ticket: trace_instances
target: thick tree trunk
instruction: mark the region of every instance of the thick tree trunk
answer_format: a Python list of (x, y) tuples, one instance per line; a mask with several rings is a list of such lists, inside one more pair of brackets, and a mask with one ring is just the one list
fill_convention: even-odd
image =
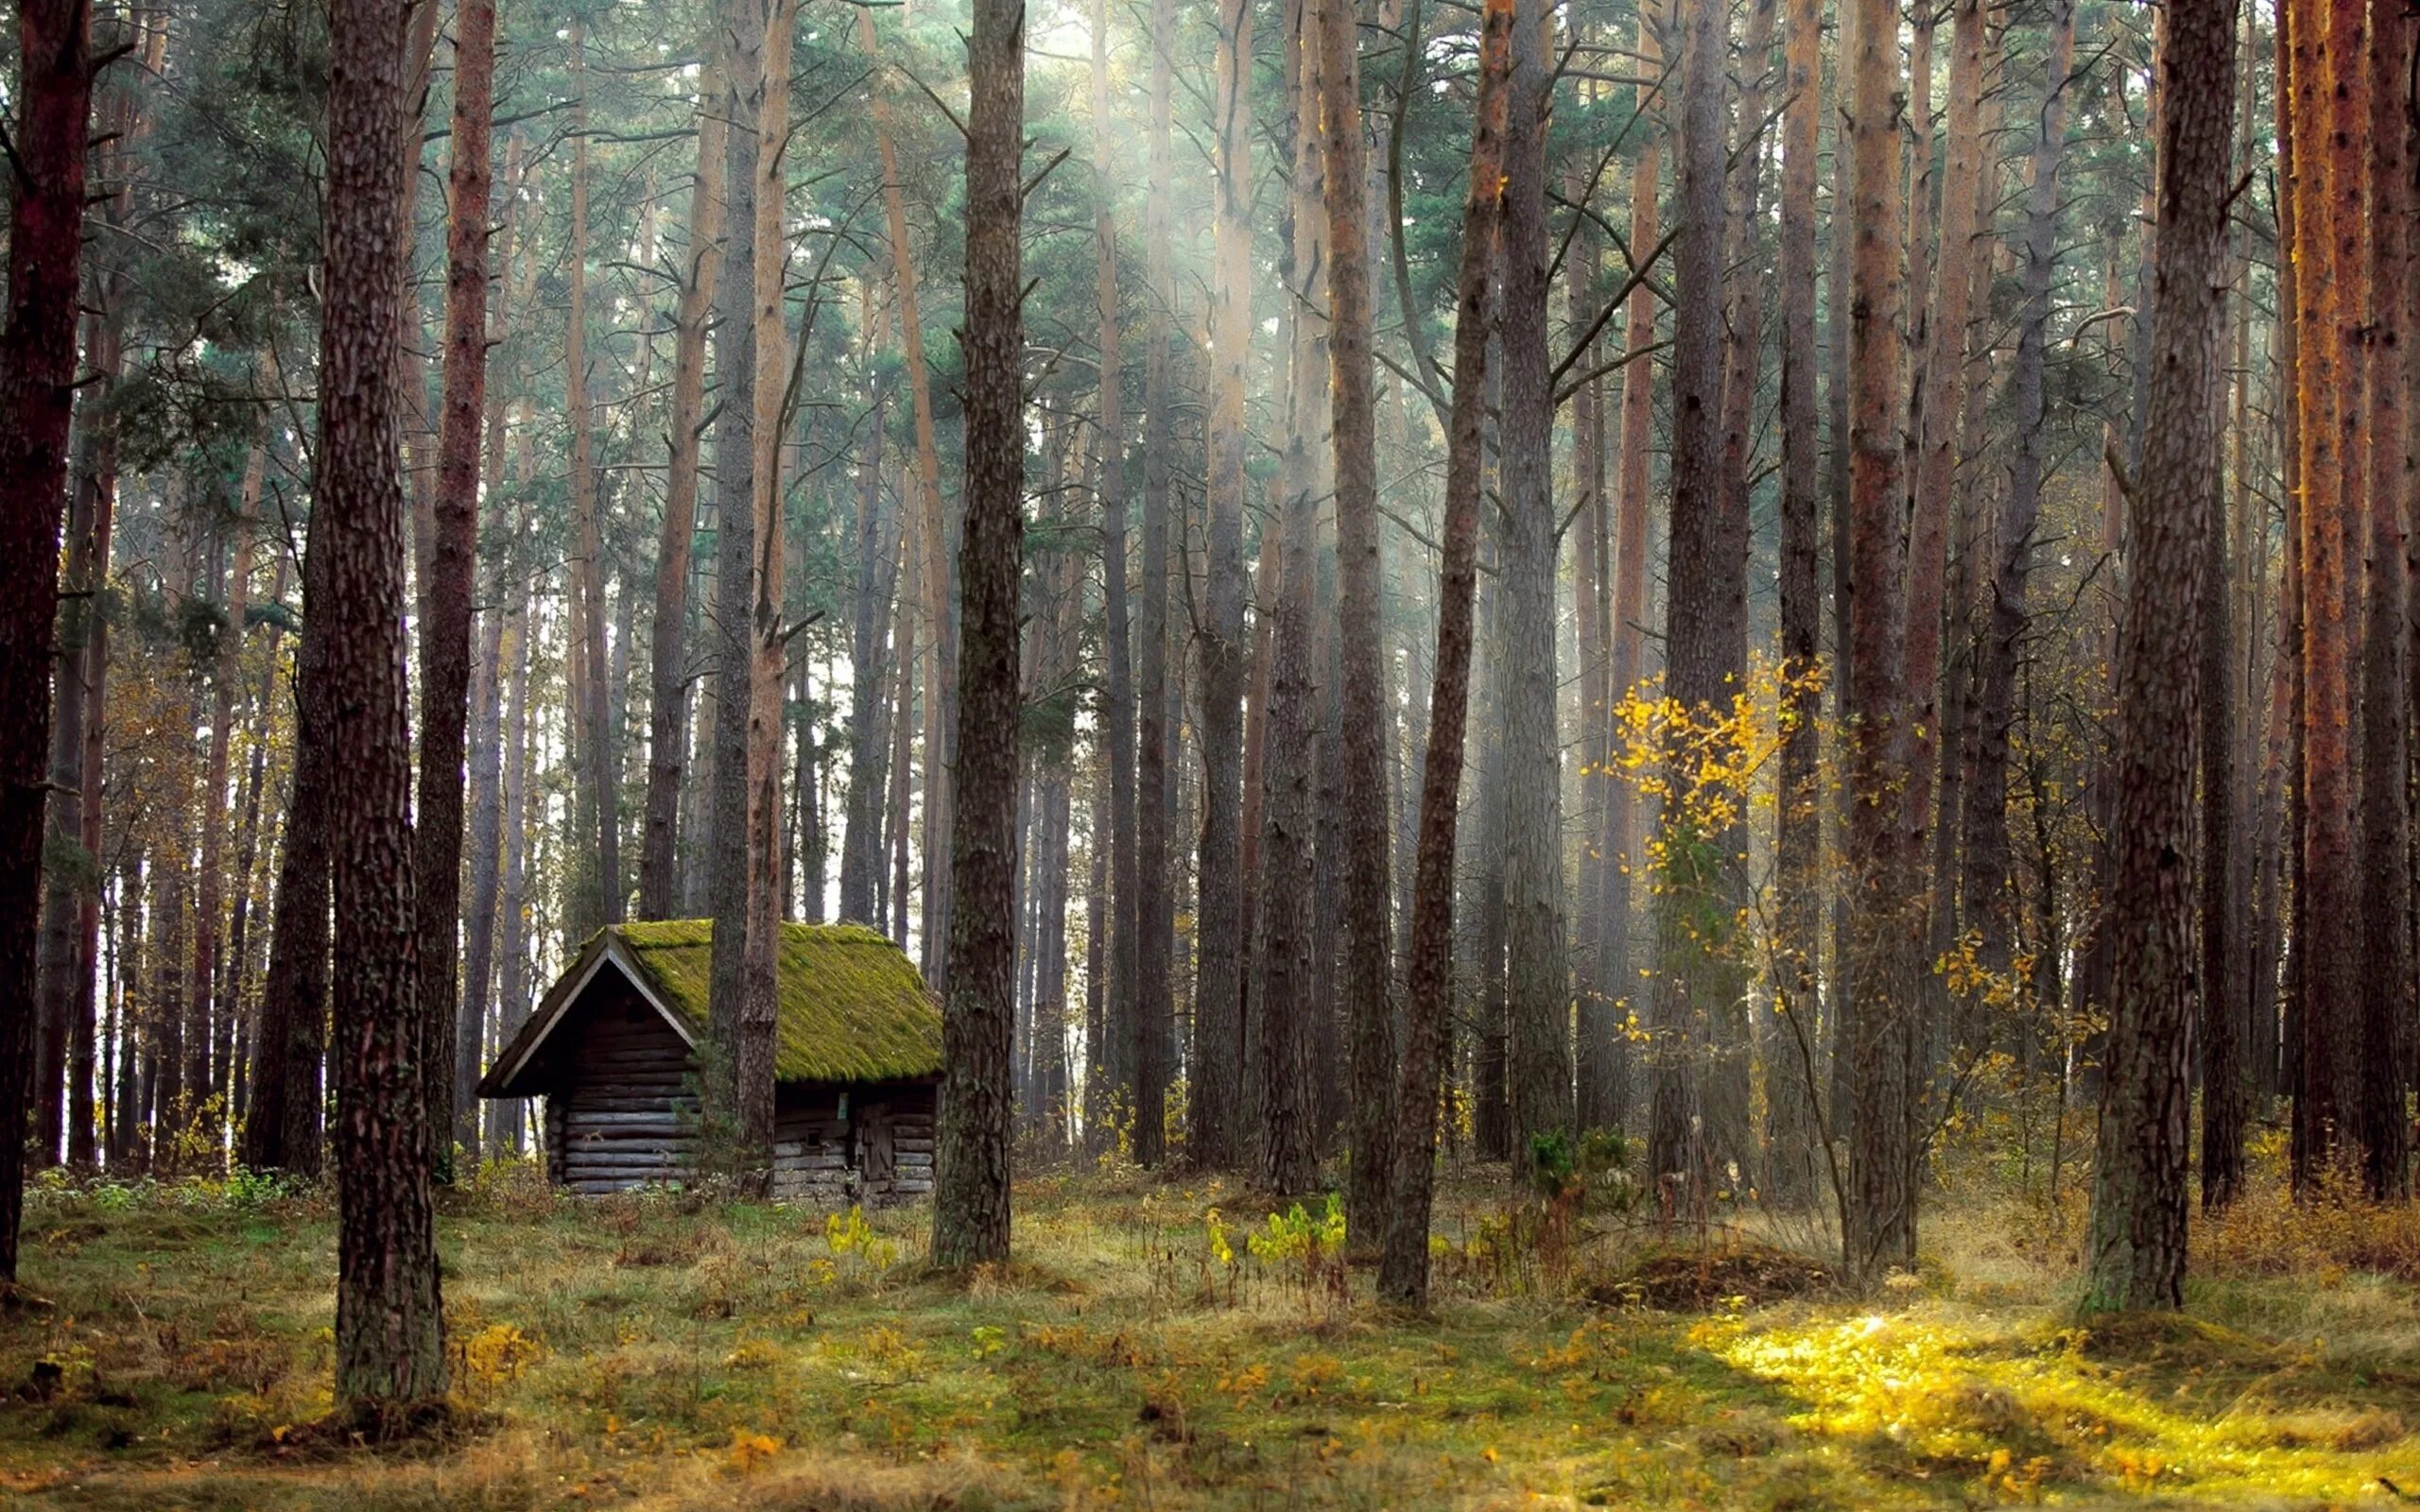
[(2294, 253), (2301, 330), (2298, 345), (2302, 498), (2304, 677), (2302, 870), (2296, 889), (2302, 976), (2300, 1074), (2293, 1108), (2291, 1167), (2296, 1193), (2314, 1193), (2331, 1168), (2352, 1160), (2358, 1138), (2364, 966), (2358, 840), (2357, 698), (2352, 667), (2359, 640), (2360, 565), (2347, 552), (2357, 541), (2367, 460), (2360, 446), (2361, 329), (2368, 316), (2365, 295), (2366, 168), (2360, 146), (2369, 131), (2363, 8), (2354, 5), (2297, 7), (2292, 25), (2296, 144), (2308, 156), (2299, 164)]
[(1558, 518), (1551, 494), (1552, 358), (1547, 349), (1548, 260), (1545, 164), (1550, 94), (1551, 11), (1539, 0), (1516, 0), (1506, 127), (1502, 236), (1501, 556), (1505, 693), (1505, 907), (1507, 919), (1508, 1103), (1512, 1158), (1525, 1162), (1535, 1138), (1569, 1132), (1574, 1115), (1568, 1022), (1570, 1000), (1564, 936), (1555, 620)]
[[(327, 641), (305, 632), (296, 652), (294, 751), (284, 826), (268, 972), (250, 1076), (251, 1094), (239, 1154), (243, 1165), (315, 1178), (322, 1170), (322, 1080), (330, 991), (330, 805), (335, 775), (327, 752), (329, 709), (325, 701)], [(326, 553), (312, 551), (302, 560), (302, 603), (305, 627), (320, 614), (332, 614)]]
[(1423, 783), (1414, 904), (1409, 925), (1405, 1049), (1399, 1068), (1392, 1187), (1378, 1285), (1381, 1297), (1398, 1306), (1420, 1308), (1427, 1303), (1428, 1243), (1442, 1077), (1449, 1058), (1455, 856), (1472, 655), (1487, 349), (1502, 198), (1499, 192), (1514, 0), (1487, 0), (1482, 16), (1470, 187), (1465, 202), (1457, 290), (1453, 399), (1449, 421), (1436, 663)]
[[(434, 542), (423, 593), (425, 612), (420, 627), (422, 738), (415, 826), (421, 976), (419, 989), (430, 1125), (438, 1140), (440, 1173), (450, 1170), (449, 1146), (457, 1140), (458, 949), (474, 582), (476, 568), (478, 499), (486, 413), (491, 153), (495, 30), (495, 0), (458, 0), (454, 29), (455, 53), (443, 362)], [(461, 1142), (475, 1160), (475, 1137)]]
[(2219, 427), (2235, 59), (2233, 0), (2178, 0), (2166, 10), (2169, 83), (2161, 125), (2156, 301), (2142, 466), (2132, 502), (2131, 571), (2119, 640), (2118, 750), (2110, 928), (2114, 974), (2094, 1179), (2084, 1310), (2181, 1308), (2185, 1277), (2192, 1024), (2197, 997), (2217, 984), (2196, 981), (2194, 871), (2197, 740), (2200, 734), (2201, 637), (2221, 627), (2203, 625), (2204, 580), (2220, 578), (2221, 554), (2204, 545), (2221, 486)]
[(704, 422), (703, 404), (708, 332), (715, 301), (730, 122), (710, 94), (700, 101), (683, 278), (676, 308), (673, 388), (667, 424), (668, 472), (656, 566), (650, 686), (648, 759), (640, 874), (640, 917), (664, 919), (676, 913), (680, 807), (689, 740), (689, 593)]
[(1911, 753), (1905, 673), (1904, 547), (1897, 522), (1904, 504), (1901, 392), (1900, 150), (1893, 100), (1898, 92), (1895, 7), (1884, 0), (1859, 0), (1848, 95), (1854, 236), (1850, 287), (1850, 601), (1847, 656), (1851, 690), (1849, 868), (1854, 888), (1846, 976), (1849, 998), (1840, 1041), (1848, 1061), (1849, 1187), (1843, 1211), (1843, 1253), (1850, 1272), (1868, 1280), (1915, 1259), (1917, 1194), (1913, 1144), (1921, 919), (1914, 818), (1904, 787)]
[(406, 504), (396, 470), (400, 316), (403, 37), (390, 12), (338, 7), (331, 15), (324, 310), (320, 360), (319, 507), (311, 555), (325, 558), (323, 610), (306, 619), (305, 636), (325, 645), (310, 668), (323, 681), (324, 746), (297, 753), (344, 774), (328, 792), (336, 953), (347, 965), (335, 983), (338, 1207), (336, 1389), (341, 1406), (363, 1426), (388, 1432), (444, 1393), (445, 1366), (430, 1173), (431, 1148), (416, 990), (418, 973), (406, 689), (403, 679)]
[(1249, 941), (1242, 1041), (1255, 1183), (1277, 1194), (1308, 1191), (1317, 1179), (1322, 1121), (1319, 1027), (1332, 999), (1322, 992), (1323, 938), (1320, 928), (1322, 725), (1317, 540), (1331, 408), (1321, 400), (1330, 364), (1322, 272), (1328, 260), (1324, 144), (1319, 129), (1325, 60), (1317, 0), (1286, 6), (1290, 197), (1283, 327), (1289, 335), (1288, 363), (1281, 384), (1287, 439), (1277, 485), (1281, 516), (1263, 533), (1261, 653), (1250, 734), (1261, 747), (1245, 757), (1241, 871), (1248, 900), (1239, 914)]
[[(750, 598), (745, 719), (745, 933), (740, 962), (736, 1034), (731, 1039), (734, 1124), (743, 1188), (759, 1194), (768, 1188), (772, 1159), (783, 877), (781, 765), (786, 644), (782, 621), (785, 569), (781, 489), (784, 391), (789, 362), (784, 320), (786, 251), (784, 148), (789, 127), (789, 80), (798, 0), (771, 0), (765, 20), (752, 223), (748, 228), (755, 242), (751, 318), (754, 321), (751, 487), (752, 565), (747, 576)], [(741, 234), (741, 223), (735, 215), (730, 232)]]
[(86, 147), (94, 71), (88, 0), (23, 0), (18, 9), (19, 60), (11, 130), (7, 313), (0, 330), (0, 559), (16, 565), (0, 577), (0, 707), (11, 711), (0, 741), (0, 1284), (15, 1281), (23, 1190), (26, 1103), (31, 1090), (43, 821), (51, 714), (52, 644), (59, 586), (56, 573), (76, 373), (81, 228), (85, 210)]
[[(2366, 160), (2371, 205), (2366, 238), (2369, 304), (2366, 319), (2367, 417), (2358, 435), (2364, 451), (2346, 456), (2351, 470), (2367, 469), (2367, 557), (2360, 635), (2361, 779), (2359, 807), (2362, 929), (2359, 1120), (2364, 1187), (2377, 1201), (2409, 1196), (2411, 1120), (2406, 1110), (2412, 988), (2411, 821), (2407, 802), (2410, 687), (2407, 664), (2406, 536), (2412, 484), (2406, 344), (2413, 335), (2405, 325), (2412, 197), (2405, 148), (2411, 108), (2405, 76), (2411, 62), (2411, 24), (2399, 6), (2381, 3), (2373, 7), (2368, 84), (2370, 114)], [(2181, 79), (2170, 79), (2170, 111)]]
[[(1744, 491), (1725, 488), (1720, 422), (1723, 406), (1724, 112), (1725, 16), (1717, 7), (1691, 9), (1682, 36), (1679, 260), (1676, 275), (1672, 525), (1669, 542), (1666, 696), (1676, 702), (1694, 731), (1726, 715), (1745, 664), (1746, 514)], [(1712, 754), (1685, 733), (1667, 751), (1666, 857), (1655, 896), (1658, 968), (1651, 996), (1651, 1052), (1649, 1174), (1667, 1208), (1701, 1211), (1715, 1167), (1743, 1153), (1731, 1143), (1737, 1124), (1720, 1120), (1708, 1091), (1709, 1071), (1722, 1042), (1743, 983), (1733, 921), (1745, 889), (1736, 856), (1745, 850), (1736, 823), (1714, 826), (1690, 805), (1701, 766)]]
[(1325, 188), (1329, 224), (1328, 276), (1336, 487), (1342, 735), (1344, 965), (1342, 991), (1348, 1031), (1354, 1134), (1348, 1214), (1353, 1230), (1376, 1238), (1389, 1196), (1393, 1123), (1391, 1106), (1396, 1052), (1392, 998), (1387, 679), (1381, 651), (1379, 537), (1367, 194), (1369, 172), (1359, 103), (1357, 9), (1346, 0), (1319, 0), (1324, 60)]
[(963, 662), (955, 708), (958, 804), (952, 835), (952, 875), (960, 894), (953, 916), (943, 1022), (944, 1068), (936, 1154), (933, 1262), (951, 1270), (1006, 1263), (1010, 1253), (1010, 1167), (1013, 1105), (1008, 1074), (1012, 1042), (1014, 820), (1018, 745), (1018, 593), (1022, 554), (1024, 452), (1021, 294), (1021, 155), (1024, 129), (1024, 6), (1021, 0), (977, 0), (969, 43), (965, 369), (968, 491), (961, 571)]
[(759, 379), (756, 206), (761, 179), (759, 124), (765, 90), (768, 6), (782, 0), (718, 0), (723, 44), (722, 107), (728, 118), (723, 256), (717, 284), (717, 369), (721, 400), (717, 427), (717, 606), (710, 621), (715, 680), (708, 903), (714, 926), (710, 988), (712, 1041), (703, 1081), (710, 1131), (734, 1175), (747, 1177), (757, 1155), (748, 1130), (750, 1092), (743, 1079), (747, 1052), (748, 942), (752, 898), (750, 730), (753, 671), (752, 629), (759, 546), (755, 539), (756, 386)]

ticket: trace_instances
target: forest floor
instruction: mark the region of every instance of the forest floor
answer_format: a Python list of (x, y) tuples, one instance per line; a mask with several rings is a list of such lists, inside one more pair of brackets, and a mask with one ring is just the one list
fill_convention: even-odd
[(383, 1450), (333, 1442), (312, 1423), (329, 1410), (334, 1223), (326, 1195), (284, 1196), (247, 1182), (34, 1194), (22, 1299), (0, 1317), (0, 1503), (44, 1508), (1378, 1508), (1584, 1506), (1844, 1508), (2003, 1504), (2383, 1506), (2420, 1501), (2420, 1227), (2371, 1213), (2319, 1218), (2269, 1205), (2195, 1239), (2210, 1261), (2186, 1316), (2080, 1328), (2069, 1309), (2077, 1204), (2007, 1203), (1929, 1215), (1925, 1266), (1863, 1301), (1827, 1294), (1821, 1270), (1724, 1233), (1677, 1246), (1616, 1212), (1517, 1202), (1502, 1180), (1460, 1174), (1440, 1203), (1439, 1306), (1427, 1319), (1384, 1313), (1322, 1212), (1282, 1215), (1218, 1185), (1098, 1175), (1032, 1177), (1017, 1189), (1015, 1265), (965, 1286), (925, 1272), (922, 1209), (839, 1219), (662, 1194), (585, 1204), (556, 1199), (525, 1170), (493, 1171), (444, 1201), (441, 1228), (458, 1425), (439, 1440)]

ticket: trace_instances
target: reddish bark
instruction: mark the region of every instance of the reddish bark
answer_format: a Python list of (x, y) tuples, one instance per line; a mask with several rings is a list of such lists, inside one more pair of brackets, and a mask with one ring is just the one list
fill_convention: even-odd
[(58, 596), (57, 564), (75, 380), (80, 245), (85, 206), (86, 146), (94, 74), (90, 0), (22, 0), (18, 8), (19, 63), (10, 154), (7, 312), (0, 333), (0, 560), (14, 565), (0, 576), (0, 707), (12, 712), (0, 725), (0, 1283), (15, 1280), (22, 1206), (26, 1104), (30, 1086), (43, 831), (51, 713), (51, 650)]

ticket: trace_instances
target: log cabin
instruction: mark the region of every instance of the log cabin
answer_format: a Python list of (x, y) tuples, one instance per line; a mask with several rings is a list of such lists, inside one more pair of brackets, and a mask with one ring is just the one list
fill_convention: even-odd
[[(712, 922), (686, 919), (610, 926), (591, 938), (501, 1052), (477, 1088), (481, 1097), (542, 1099), (544, 1165), (553, 1182), (579, 1194), (598, 1194), (683, 1180), (692, 1170), (700, 1140), (700, 1050), (707, 1042)], [(785, 923), (779, 949), (773, 1198), (812, 1206), (888, 1205), (931, 1193), (937, 1091), (942, 1061), (941, 1014), (912, 962), (893, 940), (862, 926)]]

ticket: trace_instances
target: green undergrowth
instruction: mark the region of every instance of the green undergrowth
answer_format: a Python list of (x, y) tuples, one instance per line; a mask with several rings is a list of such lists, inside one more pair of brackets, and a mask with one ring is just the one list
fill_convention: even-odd
[(1747, 1232), (1690, 1240), (1462, 1173), (1440, 1201), (1437, 1310), (1418, 1319), (1378, 1308), (1332, 1209), (1273, 1205), (1216, 1185), (1103, 1176), (1035, 1177), (1018, 1187), (1015, 1264), (965, 1282), (926, 1271), (923, 1210), (832, 1216), (661, 1194), (587, 1203), (557, 1199), (525, 1172), (493, 1171), (445, 1202), (441, 1227), (458, 1418), (453, 1433), (402, 1450), (346, 1447), (314, 1426), (328, 1414), (335, 1231), (326, 1196), (257, 1185), (38, 1193), (28, 1217), (26, 1293), (0, 1321), (0, 1504), (45, 1508), (959, 1508), (1871, 1507), (2060, 1504), (2393, 1505), (2420, 1481), (2420, 1323), (2409, 1282), (2361, 1268), (2239, 1269), (2197, 1283), (2187, 1315), (2077, 1326), (2059, 1246), (2037, 1243), (2048, 1214), (1979, 1209), (1933, 1216), (1926, 1265), (1871, 1298), (1848, 1298)]

